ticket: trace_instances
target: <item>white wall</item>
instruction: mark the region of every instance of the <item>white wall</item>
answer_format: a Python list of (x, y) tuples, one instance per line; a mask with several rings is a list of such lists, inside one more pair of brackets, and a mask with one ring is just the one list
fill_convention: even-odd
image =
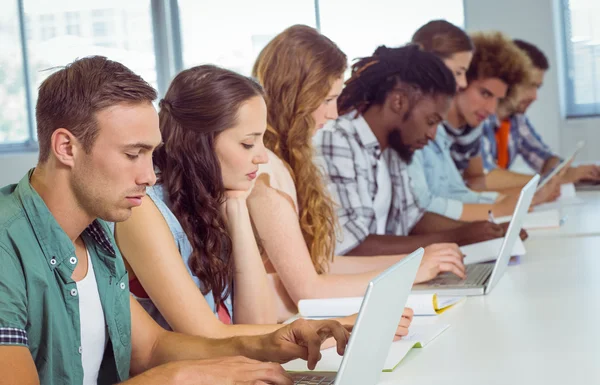
[(600, 143), (600, 118), (567, 120), (561, 107), (562, 67), (561, 25), (558, 15), (558, 0), (464, 0), (466, 27), (468, 31), (487, 30), (500, 30), (515, 38), (521, 38), (536, 45), (545, 52), (549, 59), (551, 68), (546, 77), (544, 86), (539, 93), (539, 99), (531, 108), (528, 114), (532, 122), (548, 144), (560, 154), (567, 157), (573, 149), (578, 141), (584, 140), (588, 143), (577, 158), (581, 161), (600, 161), (600, 154), (593, 143)]
[(0, 154), (0, 187), (2, 187), (9, 184), (16, 183), (23, 177), (28, 170), (36, 165), (38, 153), (30, 152), (29, 153), (9, 154)]
[[(539, 100), (531, 107), (529, 115), (533, 123), (548, 144), (563, 156), (568, 155), (574, 148), (577, 141), (584, 140), (588, 143), (577, 158), (581, 161), (600, 161), (600, 152), (596, 151), (595, 143), (600, 143), (600, 118), (566, 120), (561, 109), (560, 89), (562, 85), (561, 70), (562, 51), (559, 45), (560, 25), (557, 18), (558, 0), (464, 0), (466, 26), (468, 31), (487, 30), (500, 30), (515, 38), (521, 38), (537, 45), (546, 53), (550, 61), (551, 68), (546, 77), (545, 84), (539, 95)], [(36, 163), (37, 154), (29, 153), (25, 154), (12, 154), (0, 155), (0, 186), (19, 180), (24, 173)]]

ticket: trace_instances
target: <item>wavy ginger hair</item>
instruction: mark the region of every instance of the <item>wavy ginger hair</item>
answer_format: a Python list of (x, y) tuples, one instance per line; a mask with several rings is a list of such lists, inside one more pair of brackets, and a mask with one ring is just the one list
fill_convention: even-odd
[(314, 152), (312, 145), (312, 137), (316, 124), (311, 114), (324, 102), (335, 80), (343, 76), (347, 66), (347, 57), (332, 41), (311, 27), (300, 25), (295, 25), (285, 30), (268, 43), (259, 55), (254, 65), (252, 73), (265, 90), (268, 113), (268, 124), (264, 139), (265, 145), (282, 160), (290, 172), (297, 190), (300, 226), (314, 266), (318, 274), (327, 271), (329, 261), (333, 260), (336, 230), (334, 203), (326, 190), (321, 172), (313, 162)]

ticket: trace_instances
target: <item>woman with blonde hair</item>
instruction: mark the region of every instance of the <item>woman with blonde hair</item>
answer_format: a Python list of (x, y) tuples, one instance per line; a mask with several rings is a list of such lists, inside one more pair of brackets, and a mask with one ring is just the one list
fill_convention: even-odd
[[(264, 140), (269, 152), (269, 161), (260, 167), (259, 176), (248, 201), (248, 207), (266, 257), (267, 272), (272, 274), (275, 290), (282, 301), (278, 317), (282, 319), (296, 312), (296, 305), (300, 299), (359, 296), (363, 295), (369, 281), (383, 270), (404, 257), (400, 255), (372, 257), (334, 257), (336, 238), (336, 217), (333, 202), (325, 188), (324, 177), (314, 160), (312, 136), (329, 121), (337, 118), (337, 99), (342, 90), (347, 61), (346, 55), (329, 39), (314, 29), (306, 26), (296, 25), (287, 29), (273, 39), (261, 52), (253, 68), (253, 75), (264, 88), (267, 107), (267, 129)], [(451, 265), (460, 273), (464, 271), (462, 256), (455, 244), (442, 244), (428, 247), (416, 280), (421, 283), (435, 277), (440, 271), (450, 269), (442, 260), (453, 259)]]

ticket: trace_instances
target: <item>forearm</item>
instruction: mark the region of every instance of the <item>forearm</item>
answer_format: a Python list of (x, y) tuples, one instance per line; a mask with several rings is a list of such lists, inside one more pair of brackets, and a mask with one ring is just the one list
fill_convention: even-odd
[(496, 191), (504, 189), (513, 188), (517, 187), (520, 188), (527, 184), (532, 177), (532, 175), (523, 174), (517, 173), (497, 168), (488, 173), (486, 177), (486, 184), (487, 190)]
[(477, 192), (489, 190), (488, 189), (486, 185), (486, 176), (484, 173), (483, 175), (473, 176), (469, 176), (469, 177), (465, 175), (465, 182), (469, 188)]
[(227, 203), (228, 226), (232, 240), (234, 264), (235, 268), (234, 285), (234, 323), (239, 324), (274, 324), (277, 320), (276, 308), (272, 296), (263, 262), (255, 238), (245, 200), (237, 199), (230, 199)]
[(422, 217), (420, 221), (415, 225), (411, 232), (411, 235), (426, 235), (434, 233), (444, 232), (458, 229), (465, 223), (460, 221), (449, 218), (445, 216), (430, 212), (426, 212)]
[(383, 235), (369, 235), (363, 242), (345, 255), (352, 256), (366, 256), (389, 255), (406, 254), (411, 253), (420, 247), (424, 247), (434, 243), (447, 242), (455, 242), (455, 237), (451, 231), (437, 233), (423, 234), (405, 236)]
[(469, 221), (467, 222), (482, 220), (488, 220), (490, 210), (493, 210), (494, 205), (490, 204), (464, 204), (462, 214), (460, 218), (461, 221)]
[(545, 161), (540, 173), (542, 176), (547, 174), (551, 172), (555, 167), (559, 165), (561, 161), (560, 158), (556, 157), (553, 156)]
[(154, 368), (171, 362), (187, 360), (199, 360), (235, 356), (239, 355), (258, 360), (264, 360), (263, 351), (263, 336), (252, 336), (234, 337), (222, 339), (213, 339), (195, 336), (191, 336), (163, 330), (157, 338), (151, 353), (149, 364), (149, 368)]
[(362, 273), (381, 269), (385, 269), (391, 266), (405, 257), (408, 254), (403, 254), (399, 255), (375, 256), (336, 256), (328, 269), (330, 274), (351, 274)]
[(177, 373), (172, 370), (169, 370), (166, 365), (162, 365), (161, 367), (156, 367), (129, 379), (129, 380), (120, 383), (117, 385), (178, 385), (181, 383), (178, 379)]

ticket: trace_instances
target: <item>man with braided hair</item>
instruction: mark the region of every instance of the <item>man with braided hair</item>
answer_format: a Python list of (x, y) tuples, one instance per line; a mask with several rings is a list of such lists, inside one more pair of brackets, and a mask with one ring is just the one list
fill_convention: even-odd
[[(452, 98), (456, 90), (456, 82), (451, 72), (439, 58), (414, 46), (391, 48), (381, 46), (371, 56), (362, 59), (353, 65), (352, 74), (339, 98), (338, 108), (340, 116), (332, 125), (321, 130), (315, 137), (314, 143), (324, 170), (328, 177), (328, 187), (339, 206), (338, 215), (343, 233), (336, 246), (337, 255), (385, 255), (405, 253), (436, 242), (452, 242), (467, 244), (503, 236), (504, 228), (488, 222), (463, 223), (435, 214), (425, 212), (415, 201), (406, 167), (415, 151), (422, 148), (434, 137), (437, 125), (445, 119)], [(455, 272), (457, 267), (464, 271), (462, 260), (457, 262), (449, 257), (448, 264), (440, 269)]]

